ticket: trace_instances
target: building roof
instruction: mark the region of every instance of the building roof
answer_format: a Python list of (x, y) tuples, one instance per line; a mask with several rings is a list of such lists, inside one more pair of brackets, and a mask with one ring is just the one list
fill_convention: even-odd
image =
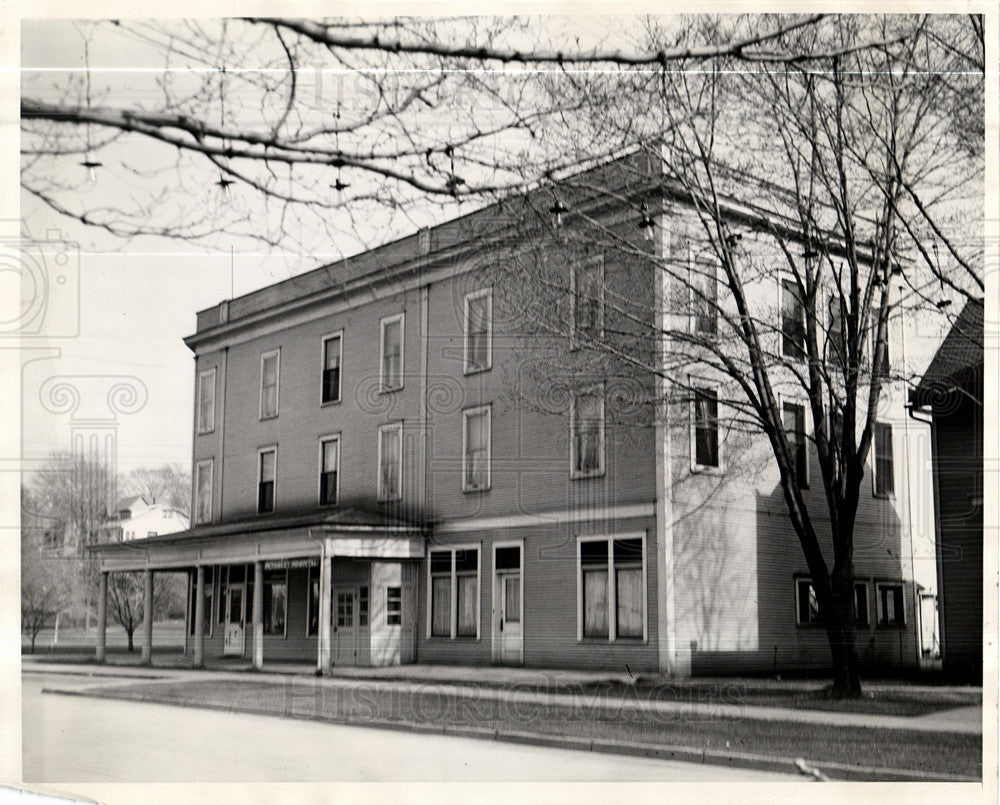
[(140, 502), (145, 506), (149, 506), (151, 504), (144, 498), (146, 497), (140, 495), (138, 496), (133, 496), (123, 499), (117, 504), (116, 511), (119, 512), (125, 510), (131, 510), (136, 504)]
[(291, 515), (283, 517), (265, 517), (257, 516), (210, 525), (206, 525), (151, 537), (140, 538), (121, 543), (110, 543), (92, 546), (95, 552), (105, 553), (184, 541), (221, 538), (242, 534), (260, 534), (268, 532), (312, 527), (351, 532), (364, 532), (379, 531), (397, 533), (424, 534), (424, 526), (380, 512), (353, 507), (346, 507), (330, 511)]
[(939, 347), (916, 389), (911, 394), (911, 402), (919, 407), (931, 404), (943, 394), (957, 387), (969, 390), (981, 382), (984, 362), (984, 309), (982, 300), (970, 299), (956, 319), (951, 329)]

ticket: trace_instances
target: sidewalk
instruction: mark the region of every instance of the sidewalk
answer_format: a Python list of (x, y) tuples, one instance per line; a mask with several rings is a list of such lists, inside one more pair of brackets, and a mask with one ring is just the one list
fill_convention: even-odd
[[(982, 706), (978, 701), (979, 689), (874, 682), (865, 688), (872, 693), (904, 691), (914, 697), (925, 695), (954, 700), (954, 706), (917, 716), (905, 716), (748, 704), (738, 700), (759, 691), (809, 692), (821, 685), (815, 680), (782, 680), (735, 678), (681, 680), (645, 675), (638, 679), (625, 674), (543, 669), (425, 665), (396, 666), (379, 668), (332, 668), (322, 678), (315, 675), (315, 665), (299, 663), (270, 663), (263, 672), (252, 672), (247, 660), (206, 659), (206, 669), (197, 671), (174, 656), (155, 658), (153, 667), (127, 663), (102, 665), (54, 663), (23, 658), (22, 673), (50, 673), (77, 676), (125, 678), (127, 685), (137, 680), (258, 682), (279, 685), (293, 683), (343, 689), (391, 689), (411, 693), (435, 692), (478, 701), (520, 702), (546, 706), (576, 707), (583, 703), (590, 707), (645, 713), (674, 718), (724, 718), (870, 729), (908, 730), (929, 733), (979, 735), (982, 731)], [(725, 701), (712, 701), (708, 693), (714, 693)]]

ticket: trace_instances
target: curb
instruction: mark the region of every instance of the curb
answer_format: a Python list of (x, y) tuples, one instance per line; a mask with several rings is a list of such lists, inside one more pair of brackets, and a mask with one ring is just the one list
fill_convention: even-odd
[[(262, 708), (242, 707), (198, 701), (146, 695), (137, 696), (121, 696), (109, 691), (68, 690), (55, 688), (43, 688), (42, 693), (182, 707), (238, 714), (242, 713), (363, 728), (468, 738), (525, 745), (651, 758), (674, 761), (787, 773), (798, 772), (796, 761), (802, 759), (639, 742), (584, 738), (534, 732), (506, 730), (411, 721), (371, 720), (360, 721), (328, 716), (282, 712)], [(931, 773), (915, 770), (870, 767), (804, 759), (806, 763), (821, 770), (835, 781), (894, 782), (948, 782), (981, 783), (981, 778), (945, 773)]]

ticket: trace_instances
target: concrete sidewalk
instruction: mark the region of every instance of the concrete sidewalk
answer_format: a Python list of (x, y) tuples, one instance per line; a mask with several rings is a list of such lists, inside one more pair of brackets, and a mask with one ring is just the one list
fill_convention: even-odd
[[(537, 669), (418, 665), (383, 668), (337, 668), (318, 678), (312, 664), (270, 664), (264, 672), (251, 672), (247, 661), (212, 660), (204, 671), (186, 668), (173, 657), (159, 663), (154, 655), (154, 666), (77, 664), (25, 660), (21, 672), (65, 675), (69, 683), (51, 688), (85, 694), (88, 688), (106, 687), (110, 684), (130, 685), (139, 680), (172, 682), (189, 681), (253, 681), (278, 685), (294, 685), (297, 690), (320, 686), (339, 689), (392, 689), (407, 692), (434, 692), (469, 700), (517, 702), (560, 707), (592, 707), (619, 712), (630, 711), (677, 719), (743, 719), (865, 729), (909, 730), (923, 733), (982, 734), (981, 690), (974, 688), (948, 688), (885, 683), (868, 685), (870, 691), (905, 690), (919, 697), (921, 692), (956, 705), (927, 715), (901, 716), (739, 703), (739, 694), (762, 690), (804, 692), (819, 688), (817, 681), (718, 678), (706, 680), (672, 680), (666, 677), (631, 678), (625, 674)], [(698, 689), (728, 692), (721, 701), (706, 701)]]

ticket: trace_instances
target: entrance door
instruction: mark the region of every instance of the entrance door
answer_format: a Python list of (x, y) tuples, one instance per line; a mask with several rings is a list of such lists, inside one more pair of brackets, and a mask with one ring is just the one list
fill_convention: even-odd
[(245, 640), (244, 617), (245, 589), (244, 585), (227, 586), (225, 609), (224, 655), (240, 655), (244, 653)]
[(335, 594), (333, 649), (333, 664), (343, 666), (353, 666), (358, 664), (358, 600), (357, 589), (338, 589)]
[(521, 588), (521, 570), (498, 570), (496, 580), (496, 594), (498, 599), (496, 604), (499, 651), (498, 661), (505, 665), (521, 665), (523, 661), (523, 646)]

